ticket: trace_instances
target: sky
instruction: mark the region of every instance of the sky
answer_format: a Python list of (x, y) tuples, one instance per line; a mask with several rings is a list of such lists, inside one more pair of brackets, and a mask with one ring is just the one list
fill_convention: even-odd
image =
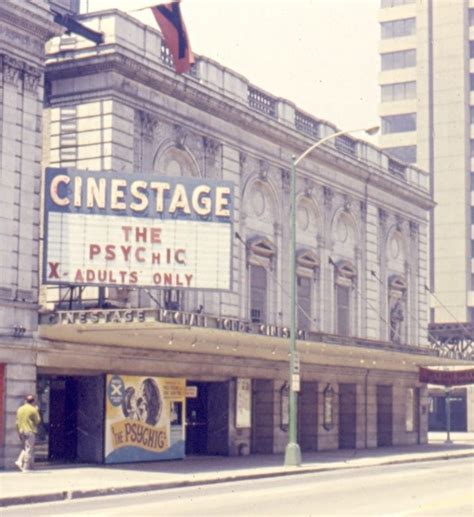
[[(377, 106), (379, 99), (377, 80), (379, 65), (378, 49), (379, 31), (377, 16), (380, 0), (182, 0), (181, 8), (192, 48), (196, 54), (207, 56), (245, 77), (254, 85), (277, 97), (286, 98), (311, 115), (329, 121), (344, 130), (378, 125)], [(116, 8), (135, 16), (142, 22), (157, 26), (150, 10), (130, 12), (131, 10), (150, 5), (154, 0), (81, 0), (81, 12)]]

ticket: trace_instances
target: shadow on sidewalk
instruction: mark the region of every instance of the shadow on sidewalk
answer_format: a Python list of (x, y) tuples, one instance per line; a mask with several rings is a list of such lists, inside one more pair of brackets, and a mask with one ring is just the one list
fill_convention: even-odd
[[(76, 469), (86, 468), (119, 471), (167, 473), (172, 474), (222, 473), (228, 471), (239, 471), (259, 469), (272, 469), (284, 467), (284, 454), (254, 455), (234, 457), (222, 456), (190, 456), (182, 460), (176, 460), (153, 462), (124, 463), (112, 465), (96, 464), (76, 464), (38, 463), (37, 468), (41, 471), (47, 470)], [(414, 457), (425, 456), (428, 460), (431, 456), (435, 457), (442, 453), (446, 454), (474, 450), (474, 442), (463, 442), (447, 444), (440, 440), (426, 444), (409, 446), (382, 447), (371, 449), (353, 449), (312, 452), (302, 452), (302, 467), (309, 467), (322, 466), (336, 463), (345, 464), (363, 460), (374, 460), (379, 459), (384, 461), (407, 460), (410, 456)]]

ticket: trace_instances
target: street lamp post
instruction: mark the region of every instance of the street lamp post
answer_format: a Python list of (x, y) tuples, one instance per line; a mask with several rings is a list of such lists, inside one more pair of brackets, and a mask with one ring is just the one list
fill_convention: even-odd
[(291, 176), (291, 187), (290, 194), (291, 206), (290, 225), (291, 229), (290, 252), (290, 341), (289, 390), (289, 425), (288, 442), (285, 451), (285, 458), (284, 462), (285, 466), (297, 466), (301, 465), (301, 453), (299, 445), (297, 441), (297, 392), (299, 389), (299, 366), (296, 361), (296, 167), (300, 161), (316, 148), (320, 146), (326, 142), (339, 136), (360, 131), (364, 131), (370, 135), (377, 133), (379, 126), (375, 127), (349, 130), (336, 132), (316, 142), (312, 145), (297, 158), (294, 155), (292, 159)]
[(446, 428), (447, 434), (446, 438), (445, 443), (449, 444), (452, 443), (450, 435), (451, 431), (451, 402), (450, 398), (451, 392), (451, 387), (449, 386), (445, 386), (445, 401), (446, 423)]

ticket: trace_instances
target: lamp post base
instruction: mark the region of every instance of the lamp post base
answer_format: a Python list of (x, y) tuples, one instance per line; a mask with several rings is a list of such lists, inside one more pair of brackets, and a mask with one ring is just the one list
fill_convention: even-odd
[(285, 454), (284, 465), (287, 466), (301, 466), (301, 453), (299, 445), (296, 443), (288, 443), (285, 450)]

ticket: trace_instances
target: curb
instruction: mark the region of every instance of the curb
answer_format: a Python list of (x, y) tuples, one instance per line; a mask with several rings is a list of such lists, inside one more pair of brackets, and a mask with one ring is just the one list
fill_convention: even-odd
[(443, 460), (459, 459), (474, 456), (474, 451), (470, 452), (463, 452), (455, 455), (449, 454), (440, 455), (435, 457), (426, 457), (381, 461), (372, 465), (350, 465), (344, 462), (339, 466), (324, 467), (320, 466), (312, 467), (292, 467), (274, 472), (238, 474), (218, 478), (197, 480), (186, 480), (170, 482), (163, 482), (96, 489), (61, 491), (35, 495), (0, 497), (0, 507), (4, 507), (49, 502), (54, 502), (77, 499), (82, 499), (103, 496), (109, 496), (129, 494), (151, 491), (156, 491), (169, 489), (211, 485), (230, 482), (245, 481), (255, 479), (266, 479), (280, 477), (311, 474), (339, 470), (353, 470), (371, 467), (427, 462)]

